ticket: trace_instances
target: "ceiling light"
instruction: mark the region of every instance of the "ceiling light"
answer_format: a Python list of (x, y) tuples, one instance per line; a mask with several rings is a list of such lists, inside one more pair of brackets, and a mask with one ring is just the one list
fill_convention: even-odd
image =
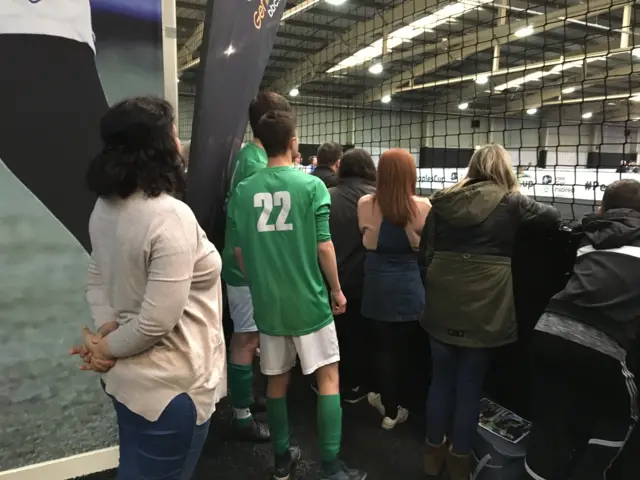
[(483, 85), (489, 82), (489, 77), (485, 75), (478, 75), (475, 80), (477, 84)]
[(294, 88), (290, 90), (289, 94), (291, 97), (295, 97), (299, 95), (299, 93), (300, 93), (298, 88)]
[(532, 35), (534, 33), (534, 29), (533, 26), (527, 26), (521, 28), (517, 30), (514, 34), (516, 37), (521, 38)]
[(229, 56), (234, 53), (236, 51), (234, 47), (230, 44), (226, 50), (223, 53)]
[(381, 102), (387, 104), (385, 103), (389, 103), (391, 101), (391, 97), (390, 95), (386, 95), (381, 98)]
[(346, 3), (347, 0), (324, 0), (328, 3), (332, 5), (341, 5), (345, 3)]
[(465, 102), (466, 103), (462, 103), (458, 105), (458, 107), (460, 110), (464, 110), (468, 108), (469, 106), (469, 104)]
[(631, 101), (636, 102), (640, 102), (640, 94), (636, 94), (630, 97), (630, 99)]
[[(432, 31), (439, 26), (448, 23), (450, 19), (455, 19), (475, 10), (482, 4), (491, 4), (493, 0), (462, 0), (443, 6), (437, 10), (415, 20), (394, 30), (390, 31), (386, 37), (386, 46), (387, 52), (384, 52), (382, 35), (327, 70), (326, 74), (368, 63), (399, 47), (410, 43), (418, 37), (422, 36), (425, 32)], [(338, 0), (324, 0), (335, 5)], [(447, 38), (443, 36), (442, 41), (446, 42)]]
[(375, 75), (382, 73), (383, 69), (383, 65), (381, 63), (377, 63), (372, 65), (369, 67), (369, 73), (373, 74), (377, 74)]
[(538, 111), (537, 108), (530, 108), (525, 112), (529, 115), (535, 115), (537, 112)]
[(562, 88), (562, 93), (567, 94), (573, 93), (576, 89), (575, 87), (568, 87), (563, 89)]
[(611, 106), (615, 106), (616, 104), (616, 102), (611, 101), (613, 102), (608, 102), (607, 106), (608, 105)]
[(590, 119), (593, 115), (593, 113), (591, 112), (586, 112), (582, 114), (582, 118), (585, 119)]
[(640, 58), (640, 48), (635, 48), (634, 50), (633, 48), (632, 55), (635, 56), (636, 58)]

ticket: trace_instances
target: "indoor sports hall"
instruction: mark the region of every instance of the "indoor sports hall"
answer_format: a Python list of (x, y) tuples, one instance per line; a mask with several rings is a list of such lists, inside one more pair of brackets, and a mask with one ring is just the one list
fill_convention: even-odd
[[(313, 175), (321, 145), (333, 141), (345, 151), (364, 148), (377, 166), (382, 153), (394, 148), (409, 151), (417, 168), (415, 193), (423, 198), (454, 185), (464, 177), (473, 154), (487, 144), (500, 144), (507, 150), (522, 194), (559, 210), (563, 224), (550, 235), (519, 230), (512, 256), (513, 286), (519, 341), (496, 351), (487, 372), (469, 480), (584, 480), (527, 476), (525, 464), (532, 413), (530, 352), (532, 332), (551, 297), (564, 288), (573, 268), (578, 244), (570, 232), (598, 209), (608, 186), (621, 179), (640, 180), (640, 1), (629, 0), (0, 0), (0, 225), (0, 480), (145, 480), (118, 476), (119, 448), (117, 416), (97, 373), (78, 371), (79, 362), (67, 352), (80, 339), (82, 326), (93, 324), (84, 294), (91, 243), (87, 224), (96, 199), (85, 190), (87, 165), (101, 145), (100, 118), (122, 99), (151, 95), (166, 99), (174, 108), (176, 129), (187, 163), (186, 201), (209, 239), (221, 253), (235, 154), (254, 139), (249, 123), (249, 104), (259, 91), (275, 92), (287, 99), (295, 116), (301, 170)], [(432, 368), (427, 334), (422, 332), (405, 345), (414, 366), (407, 402), (408, 422), (389, 430), (380, 427), (379, 414), (367, 401), (343, 405), (341, 459), (368, 472), (367, 480), (424, 480), (425, 407)], [(192, 480), (258, 480), (274, 478), (272, 444), (240, 441), (232, 430), (234, 411), (227, 396), (218, 402)], [(288, 395), (291, 443), (300, 446), (303, 454), (291, 479), (320, 479), (315, 385), (296, 368)], [(634, 428), (606, 475), (607, 480), (640, 479), (640, 430)], [(631, 389), (640, 385), (640, 342), (637, 338), (628, 355)], [(265, 396), (266, 383), (255, 358), (253, 372), (255, 397)], [(223, 323), (227, 346), (233, 329), (225, 294)], [(267, 423), (267, 413), (255, 413), (256, 420)], [(371, 351), (362, 350), (366, 362), (373, 363)]]

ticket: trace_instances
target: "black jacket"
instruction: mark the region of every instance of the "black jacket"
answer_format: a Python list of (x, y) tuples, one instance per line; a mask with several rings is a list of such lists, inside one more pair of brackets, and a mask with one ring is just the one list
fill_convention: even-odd
[(364, 262), (366, 251), (362, 242), (362, 235), (359, 228), (357, 210), (358, 201), (362, 196), (375, 192), (375, 188), (373, 184), (357, 177), (351, 177), (338, 180), (338, 185), (330, 189), (331, 201), (330, 229), (336, 253), (339, 277), (343, 291), (347, 297), (361, 298), (363, 285), (364, 269)]
[(553, 297), (549, 303), (546, 311), (566, 316), (584, 323), (605, 333), (615, 340), (626, 350), (630, 350), (640, 328), (640, 213), (626, 209), (613, 209), (598, 217), (590, 217), (577, 231), (584, 234), (578, 253), (573, 273), (564, 290)]
[(318, 165), (315, 169), (312, 174), (313, 175), (321, 179), (325, 184), (327, 188), (335, 187), (338, 183), (338, 176), (330, 167), (322, 165)]
[(444, 343), (465, 347), (485, 348), (502, 346), (517, 341), (517, 332), (511, 266), (511, 260), (516, 233), (521, 225), (534, 221), (538, 224), (556, 228), (561, 217), (554, 208), (538, 203), (523, 195), (509, 193), (494, 182), (474, 182), (457, 190), (445, 190), (435, 193), (431, 198), (432, 208), (427, 219), (421, 239), (420, 260), (424, 260), (426, 268), (425, 282), (426, 302), (422, 325), (431, 336)]

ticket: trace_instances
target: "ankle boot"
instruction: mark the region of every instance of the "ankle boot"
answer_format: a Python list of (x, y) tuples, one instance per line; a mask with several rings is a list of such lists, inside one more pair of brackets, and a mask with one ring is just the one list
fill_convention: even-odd
[(449, 480), (469, 480), (471, 475), (471, 455), (459, 455), (455, 454), (449, 449), (446, 456), (446, 467)]
[(437, 477), (442, 472), (447, 451), (447, 444), (445, 440), (441, 445), (433, 445), (427, 442), (425, 452), (423, 459), (423, 465), (424, 473), (428, 476)]

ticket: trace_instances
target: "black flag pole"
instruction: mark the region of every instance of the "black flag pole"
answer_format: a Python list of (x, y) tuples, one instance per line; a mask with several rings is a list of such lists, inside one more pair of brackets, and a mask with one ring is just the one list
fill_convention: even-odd
[(276, 36), (287, 0), (210, 0), (206, 7), (200, 66), (197, 85), (189, 166), (187, 202), (193, 210), (200, 224), (216, 247), (221, 250), (224, 242), (224, 203), (226, 198), (232, 160), (241, 145), (248, 120), (249, 104), (258, 91)]

